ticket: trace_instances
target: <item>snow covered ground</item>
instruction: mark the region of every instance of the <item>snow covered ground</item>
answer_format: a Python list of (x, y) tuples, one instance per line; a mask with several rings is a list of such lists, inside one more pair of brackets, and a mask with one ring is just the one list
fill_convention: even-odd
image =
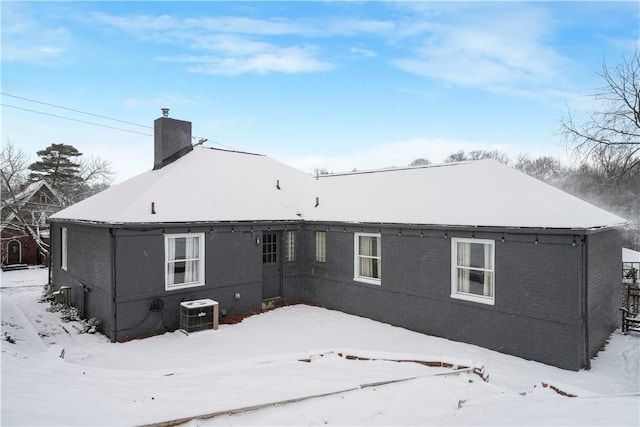
[[(188, 336), (180, 332), (114, 345), (101, 335), (78, 334), (77, 324), (61, 322), (59, 314), (44, 310), (50, 305), (37, 302), (47, 278), (46, 268), (1, 273), (2, 358), (1, 425), (113, 426), (140, 425), (222, 413), (218, 416), (189, 420), (187, 426), (232, 425), (640, 425), (640, 335), (615, 332), (605, 350), (592, 361), (591, 371), (572, 372), (473, 346), (420, 334), (366, 319), (316, 307), (295, 305), (253, 316), (236, 325), (221, 325), (219, 330), (194, 333)], [(434, 367), (397, 360), (445, 361), (454, 367)], [(482, 367), (490, 380), (486, 383), (479, 374)], [(558, 394), (554, 388), (576, 396), (571, 398)], [(455, 367), (477, 368), (457, 372)], [(371, 360), (353, 360), (349, 355)]]

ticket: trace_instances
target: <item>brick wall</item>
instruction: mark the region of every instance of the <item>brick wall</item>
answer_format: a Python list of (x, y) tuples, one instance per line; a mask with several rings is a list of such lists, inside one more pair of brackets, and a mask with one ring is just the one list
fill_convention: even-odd
[(622, 242), (620, 232), (616, 230), (609, 230), (588, 236), (588, 265), (587, 278), (588, 282), (589, 338), (590, 356), (594, 356), (604, 345), (613, 330), (620, 326), (621, 281), (620, 277), (621, 255)]
[(51, 227), (52, 281), (54, 289), (58, 290), (62, 286), (71, 286), (72, 300), (86, 319), (93, 317), (101, 320), (103, 331), (108, 335), (113, 323), (111, 254), (112, 241), (108, 228), (103, 228), (74, 224), (67, 224), (67, 270), (62, 270), (61, 265), (61, 225), (56, 224)]
[[(403, 230), (400, 236), (398, 229), (362, 229), (363, 232), (382, 232), (382, 285), (371, 285), (353, 281), (353, 234), (361, 228), (343, 229), (330, 227), (327, 237), (327, 261), (325, 266), (313, 261), (313, 230), (306, 230), (306, 247), (309, 254), (306, 258), (307, 275), (301, 293), (305, 300), (331, 308), (389, 323), (425, 333), (479, 345), (500, 351), (571, 369), (580, 369), (582, 361), (581, 315), (580, 294), (581, 247), (572, 245), (573, 236), (538, 235), (538, 244), (534, 243), (535, 235), (508, 235), (503, 243), (501, 234), (474, 232), (477, 239), (495, 239), (496, 267), (495, 305), (488, 305), (451, 298), (451, 237), (471, 237), (471, 231), (449, 231), (446, 239), (443, 231), (423, 230)], [(323, 224), (316, 227), (327, 229)]]

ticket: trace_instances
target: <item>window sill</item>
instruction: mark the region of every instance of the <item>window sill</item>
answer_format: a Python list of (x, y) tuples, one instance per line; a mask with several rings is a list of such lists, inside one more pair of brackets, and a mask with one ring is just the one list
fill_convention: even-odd
[(451, 298), (474, 302), (489, 305), (495, 305), (495, 297), (485, 297), (477, 295), (461, 293), (452, 293), (450, 296)]
[(182, 284), (169, 286), (165, 285), (165, 291), (169, 291), (178, 290), (195, 287), (205, 286), (205, 283), (201, 283), (199, 282), (197, 283)]
[(353, 280), (357, 282), (365, 283), (373, 285), (381, 286), (381, 279), (376, 279), (364, 277), (354, 277), (354, 279)]

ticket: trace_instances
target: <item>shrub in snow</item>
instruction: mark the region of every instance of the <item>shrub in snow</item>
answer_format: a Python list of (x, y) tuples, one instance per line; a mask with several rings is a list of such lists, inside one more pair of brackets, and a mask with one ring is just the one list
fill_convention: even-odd
[(15, 338), (8, 334), (8, 332), (4, 332), (3, 335), (3, 340), (8, 342), (12, 344), (15, 344), (16, 342)]
[(73, 325), (74, 329), (76, 329), (79, 334), (87, 333), (92, 334), (98, 333), (100, 329), (101, 325), (101, 321), (95, 318), (91, 318), (89, 319), (80, 321), (80, 325)]
[(51, 301), (53, 301), (52, 286), (49, 284), (45, 284), (47, 285), (44, 285), (42, 294), (38, 301), (38, 302), (43, 303)]
[[(71, 326), (80, 334), (86, 333), (93, 334), (100, 332), (101, 321), (95, 318), (85, 319), (81, 319), (77, 307), (73, 306), (68, 306), (63, 303), (55, 303), (52, 298), (48, 299), (51, 303), (50, 307), (46, 308), (46, 311), (54, 313), (60, 313), (61, 320), (66, 323), (71, 322), (76, 322), (78, 323)], [(44, 300), (43, 302), (48, 300)]]

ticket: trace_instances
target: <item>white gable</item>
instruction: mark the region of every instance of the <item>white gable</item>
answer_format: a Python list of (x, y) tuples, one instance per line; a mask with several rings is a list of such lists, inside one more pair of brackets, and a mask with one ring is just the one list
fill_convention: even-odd
[[(318, 179), (265, 156), (197, 147), (182, 158), (158, 170), (146, 172), (55, 214), (52, 218), (112, 223), (187, 222), (271, 220), (303, 220), (465, 226), (528, 227), (589, 229), (624, 224), (625, 220), (500, 163), (489, 160), (432, 166), (324, 176)], [(150, 213), (153, 202), (156, 214)], [(317, 196), (320, 204), (314, 207)]]

